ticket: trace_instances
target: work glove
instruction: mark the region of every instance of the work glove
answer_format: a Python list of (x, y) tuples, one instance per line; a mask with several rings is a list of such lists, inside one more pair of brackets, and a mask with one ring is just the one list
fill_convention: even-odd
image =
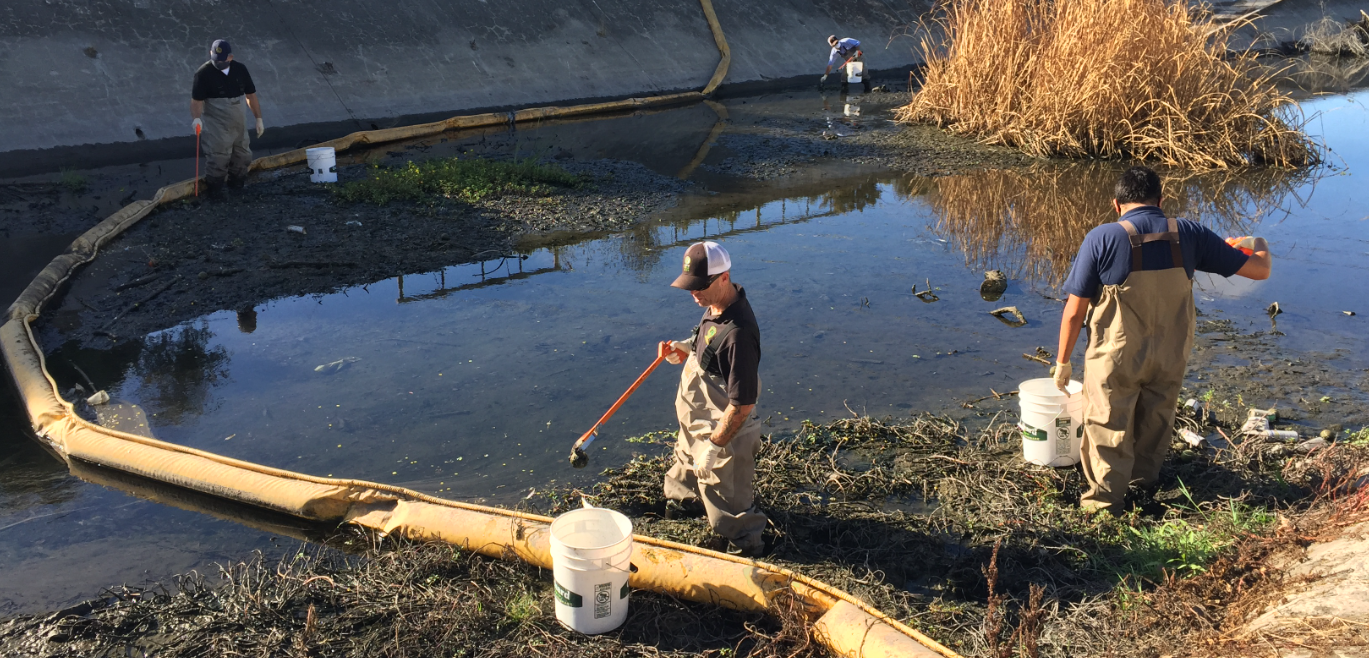
[(192, 123), (192, 126), (196, 135), (200, 135), (202, 128), (202, 118), (195, 118)]
[(662, 341), (658, 348), (658, 354), (664, 357), (667, 362), (676, 365), (681, 364), (692, 352), (692, 344), (682, 341)]
[(724, 448), (708, 440), (701, 454), (696, 458), (695, 475), (701, 481), (707, 481), (713, 479), (713, 470), (720, 454)]
[(1227, 244), (1241, 251), (1247, 255), (1252, 255), (1258, 251), (1268, 251), (1268, 245), (1265, 239), (1260, 237), (1246, 236), (1242, 237), (1231, 237), (1226, 239)]
[(262, 118), (256, 118), (255, 126), (256, 130), (256, 135), (259, 139), (263, 135), (264, 131), (264, 124)]
[(1051, 374), (1058, 389), (1067, 393), (1067, 388), (1071, 378), (1072, 372), (1072, 368), (1071, 364), (1067, 362), (1063, 363), (1057, 362), (1051, 370)]
[(828, 74), (825, 74), (821, 76), (819, 85), (825, 83), (828, 78)]

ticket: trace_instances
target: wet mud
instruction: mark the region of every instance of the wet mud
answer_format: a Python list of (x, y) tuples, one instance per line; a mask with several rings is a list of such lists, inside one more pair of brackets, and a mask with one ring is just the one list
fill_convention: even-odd
[[(664, 175), (632, 161), (578, 159), (572, 151), (553, 144), (542, 150), (542, 160), (582, 177), (582, 187), (542, 197), (501, 196), (470, 204), (438, 197), (422, 203), (392, 202), (383, 206), (337, 201), (329, 187), (309, 183), (307, 170), (299, 166), (253, 175), (248, 185), (222, 202), (201, 198), (164, 206), (105, 247), (98, 260), (84, 268), (39, 324), (47, 334), (101, 347), (142, 336), (222, 308), (245, 312), (273, 298), (327, 293), (399, 275), (512, 256), (515, 242), (535, 235), (600, 233), (625, 229), (677, 204), (683, 196), (789, 177), (806, 169), (834, 166), (841, 170), (901, 171), (924, 178), (985, 167), (1023, 165), (1031, 160), (1008, 149), (981, 146), (927, 127), (894, 125), (887, 115), (906, 95), (889, 92), (824, 98), (825, 122), (791, 114), (785, 102), (752, 113), (742, 100), (732, 112), (715, 103), (709, 103), (726, 133), (709, 137), (679, 174), (698, 173), (697, 182)], [(367, 175), (368, 166), (420, 161), (455, 149), (466, 157), (520, 157), (519, 147), (481, 138), (434, 150), (430, 142), (391, 146), (352, 156), (353, 164), (339, 165), (340, 183)]]
[[(82, 270), (43, 325), (88, 344), (101, 338), (106, 344), (139, 337), (222, 308), (250, 312), (255, 305), (277, 297), (326, 293), (399, 275), (510, 255), (514, 240), (522, 235), (554, 230), (610, 230), (627, 226), (672, 205), (686, 185), (629, 162), (562, 163), (562, 167), (584, 179), (582, 187), (542, 197), (505, 197), (474, 203), (438, 198), (423, 204), (393, 202), (382, 206), (337, 201), (331, 188), (310, 183), (307, 170), (294, 168), (257, 176), (249, 185), (220, 202), (204, 198), (163, 207), (107, 245), (97, 260)], [(342, 181), (365, 175), (366, 165), (342, 167)]]

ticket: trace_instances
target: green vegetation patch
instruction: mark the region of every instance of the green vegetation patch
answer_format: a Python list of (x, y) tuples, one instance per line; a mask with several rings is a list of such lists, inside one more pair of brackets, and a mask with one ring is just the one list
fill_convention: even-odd
[(440, 198), (474, 202), (502, 196), (549, 196), (561, 189), (573, 188), (583, 184), (580, 177), (554, 165), (541, 164), (532, 159), (516, 160), (492, 160), (481, 158), (459, 158), (453, 157), (391, 167), (374, 165), (365, 179), (344, 184), (337, 189), (337, 198), (350, 202), (364, 202), (383, 205), (393, 201), (429, 201)]

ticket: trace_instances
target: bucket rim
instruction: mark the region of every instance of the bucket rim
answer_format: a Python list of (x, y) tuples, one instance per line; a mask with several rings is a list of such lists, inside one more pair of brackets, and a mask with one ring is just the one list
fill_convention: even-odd
[(1031, 397), (1040, 398), (1057, 398), (1070, 399), (1083, 391), (1083, 383), (1076, 380), (1070, 380), (1067, 386), (1068, 393), (1061, 392), (1056, 386), (1053, 378), (1036, 378), (1021, 382), (1018, 387), (1019, 398)]
[[(631, 520), (621, 513), (611, 509), (594, 507), (596, 508), (583, 508), (564, 513), (553, 520), (549, 527), (549, 536), (553, 547), (558, 544), (567, 548), (578, 551), (601, 551), (612, 548), (622, 543), (631, 544), (633, 537), (633, 529)], [(572, 546), (561, 540), (558, 531), (579, 518), (586, 515), (595, 516), (607, 515), (614, 523), (622, 534), (620, 538), (600, 545), (592, 546)]]

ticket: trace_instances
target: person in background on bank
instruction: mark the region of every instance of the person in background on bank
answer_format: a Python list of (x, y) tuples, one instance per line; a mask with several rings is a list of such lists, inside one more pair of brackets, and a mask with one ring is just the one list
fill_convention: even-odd
[(754, 505), (755, 458), (761, 444), (761, 424), (752, 415), (759, 393), (760, 332), (744, 289), (730, 281), (731, 257), (721, 245), (711, 241), (692, 244), (684, 254), (682, 274), (670, 285), (689, 291), (696, 303), (706, 309), (690, 340), (660, 342), (657, 352), (672, 364), (684, 364), (676, 398), (679, 427), (673, 465), (663, 479), (668, 514), (701, 506), (714, 533), (728, 540), (728, 553), (757, 558), (764, 553), (763, 531), (769, 520)]
[(1226, 241), (1194, 221), (1167, 218), (1161, 210), (1161, 184), (1156, 172), (1144, 167), (1131, 167), (1115, 183), (1113, 206), (1120, 220), (1094, 228), (1086, 235), (1063, 288), (1069, 295), (1062, 316), (1057, 361), (1052, 374), (1062, 392), (1073, 374), (1069, 359), (1083, 324), (1088, 323), (1083, 378), (1086, 399), (1082, 446), (1083, 471), (1089, 487), (1081, 496), (1081, 507), (1121, 514), (1129, 485), (1154, 486), (1172, 437), (1176, 406), (1193, 341), (1196, 320), (1191, 280), (1196, 269), (1226, 277), (1236, 275), (1257, 281), (1269, 278), (1272, 260), (1265, 239), (1247, 236)]
[(260, 104), (251, 75), (242, 63), (234, 61), (231, 46), (227, 40), (215, 40), (210, 49), (210, 59), (198, 69), (194, 75), (190, 108), (193, 128), (201, 134), (202, 146), (206, 156), (205, 178), (209, 197), (221, 197), (225, 186), (238, 190), (244, 185), (252, 157), (245, 122), (244, 101), (255, 117), (256, 134), (259, 139), (264, 131)]
[[(820, 86), (825, 83), (834, 67), (838, 68), (841, 79), (841, 91), (845, 94), (849, 89), (849, 72), (845, 65), (848, 62), (863, 62), (863, 53), (860, 49), (860, 42), (852, 38), (839, 39), (834, 35), (828, 37), (828, 42), (831, 47), (828, 64), (823, 75), (820, 79)], [(862, 75), (862, 83), (864, 92), (868, 93), (871, 89), (868, 72)]]

